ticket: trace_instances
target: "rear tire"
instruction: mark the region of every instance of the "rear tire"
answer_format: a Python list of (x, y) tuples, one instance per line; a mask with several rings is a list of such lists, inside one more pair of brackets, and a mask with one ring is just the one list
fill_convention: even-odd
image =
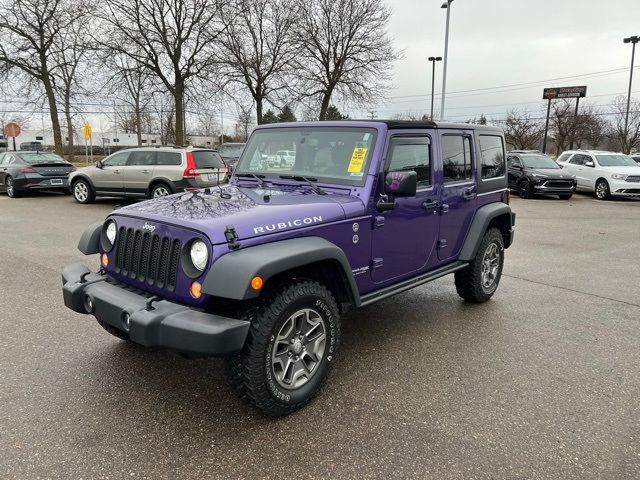
[(601, 178), (596, 184), (595, 189), (595, 195), (597, 199), (602, 200), (607, 200), (611, 198), (609, 185), (607, 181)]
[(95, 202), (95, 194), (91, 186), (87, 180), (83, 179), (77, 179), (73, 184), (73, 194), (74, 198), (78, 203), (83, 204), (89, 204)]
[(158, 182), (160, 183), (155, 184), (150, 191), (149, 198), (157, 198), (167, 196), (173, 193), (171, 187), (167, 184), (163, 182)]
[(298, 280), (284, 283), (268, 293), (255, 310), (245, 315), (252, 322), (245, 346), (240, 354), (227, 359), (225, 377), (238, 396), (267, 415), (276, 417), (287, 415), (304, 406), (319, 392), (334, 365), (340, 337), (340, 320), (338, 308), (334, 297), (326, 287), (314, 281)]
[(7, 196), (11, 198), (17, 198), (21, 195), (17, 192), (15, 185), (14, 179), (12, 177), (8, 176), (7, 176), (5, 180), (5, 184)]
[(475, 257), (466, 268), (455, 272), (455, 284), (457, 292), (466, 302), (481, 303), (490, 299), (496, 291), (500, 281), (504, 263), (504, 241), (500, 230), (496, 228), (491, 228), (485, 234), (481, 242)]
[(563, 200), (568, 200), (573, 197), (571, 196), (574, 194), (562, 194), (564, 195), (559, 195), (559, 198)]

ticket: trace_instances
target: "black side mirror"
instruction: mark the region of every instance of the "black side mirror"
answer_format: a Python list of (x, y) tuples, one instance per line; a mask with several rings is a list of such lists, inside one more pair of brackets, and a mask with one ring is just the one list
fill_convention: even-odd
[(96, 165), (95, 163), (96, 168), (101, 169), (103, 168), (103, 164), (101, 160), (96, 161)]
[(387, 195), (398, 196), (415, 196), (417, 191), (417, 172), (412, 170), (408, 171), (393, 171), (386, 174), (384, 187), (384, 191)]

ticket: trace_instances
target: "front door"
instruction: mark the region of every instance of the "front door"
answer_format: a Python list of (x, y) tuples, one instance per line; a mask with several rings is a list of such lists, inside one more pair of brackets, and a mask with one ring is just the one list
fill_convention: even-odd
[(406, 275), (417, 273), (434, 261), (434, 253), (438, 230), (438, 212), (437, 191), (434, 180), (431, 150), (431, 138), (426, 134), (398, 134), (390, 137), (386, 158), (385, 172), (416, 170), (418, 179), (417, 195), (410, 197), (395, 197), (395, 209), (374, 216), (374, 227), (372, 249), (372, 265), (371, 274), (374, 282), (379, 283), (387, 281)]
[(123, 189), (123, 172), (130, 152), (120, 152), (112, 155), (103, 160), (101, 168), (95, 168), (91, 173), (91, 181), (96, 189), (103, 192), (109, 192), (120, 193)]
[(472, 146), (472, 137), (469, 132), (452, 130), (441, 133), (440, 141), (442, 156), (443, 185), (440, 201), (440, 222), (438, 244), (438, 260), (446, 260), (457, 255), (461, 248), (469, 225), (475, 211), (477, 188), (475, 178), (474, 157)]

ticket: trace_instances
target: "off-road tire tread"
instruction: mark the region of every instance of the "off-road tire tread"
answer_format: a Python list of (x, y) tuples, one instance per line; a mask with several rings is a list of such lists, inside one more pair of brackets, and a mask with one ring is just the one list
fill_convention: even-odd
[(313, 295), (323, 298), (333, 311), (336, 324), (336, 348), (339, 344), (340, 336), (340, 320), (338, 306), (331, 292), (322, 284), (308, 280), (296, 280), (283, 283), (273, 288), (257, 306), (244, 317), (252, 322), (243, 350), (239, 354), (227, 359), (225, 371), (225, 377), (228, 383), (239, 397), (268, 416), (277, 417), (287, 415), (307, 404), (314, 397), (320, 392), (333, 367), (335, 360), (328, 364), (328, 371), (315, 393), (301, 402), (284, 405), (276, 401), (268, 390), (263, 378), (264, 361), (262, 354), (269, 340), (274, 323), (278, 320), (281, 312), (287, 308), (290, 303), (300, 296)]
[(456, 292), (466, 301), (474, 303), (481, 303), (489, 300), (495, 291), (492, 294), (488, 295), (483, 291), (481, 283), (481, 278), (482, 258), (489, 244), (494, 240), (498, 240), (501, 249), (504, 249), (504, 243), (502, 235), (498, 228), (489, 228), (485, 234), (481, 242), (475, 257), (466, 268), (456, 271), (454, 275), (455, 279)]

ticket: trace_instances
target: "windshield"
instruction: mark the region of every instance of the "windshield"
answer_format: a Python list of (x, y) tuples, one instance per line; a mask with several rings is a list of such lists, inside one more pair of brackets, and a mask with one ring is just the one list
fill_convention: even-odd
[[(340, 183), (352, 185), (362, 185), (371, 158), (377, 130), (369, 128), (321, 127), (310, 127), (290, 128), (286, 127), (260, 130), (255, 131), (248, 142), (237, 169), (238, 173), (254, 173), (277, 178), (281, 175), (307, 177), (330, 183)], [(281, 158), (277, 153), (283, 150), (289, 151), (290, 160)]]
[(27, 163), (31, 164), (50, 163), (66, 163), (66, 161), (61, 157), (53, 153), (20, 153), (20, 158)]
[(522, 155), (522, 159), (525, 166), (529, 168), (540, 169), (558, 169), (561, 167), (552, 159), (544, 155)]
[(596, 155), (596, 157), (600, 166), (637, 166), (637, 163), (630, 157), (626, 155), (622, 154), (607, 154), (605, 155)]
[(218, 151), (221, 156), (225, 157), (238, 158), (241, 154), (244, 148), (244, 145), (221, 145)]

